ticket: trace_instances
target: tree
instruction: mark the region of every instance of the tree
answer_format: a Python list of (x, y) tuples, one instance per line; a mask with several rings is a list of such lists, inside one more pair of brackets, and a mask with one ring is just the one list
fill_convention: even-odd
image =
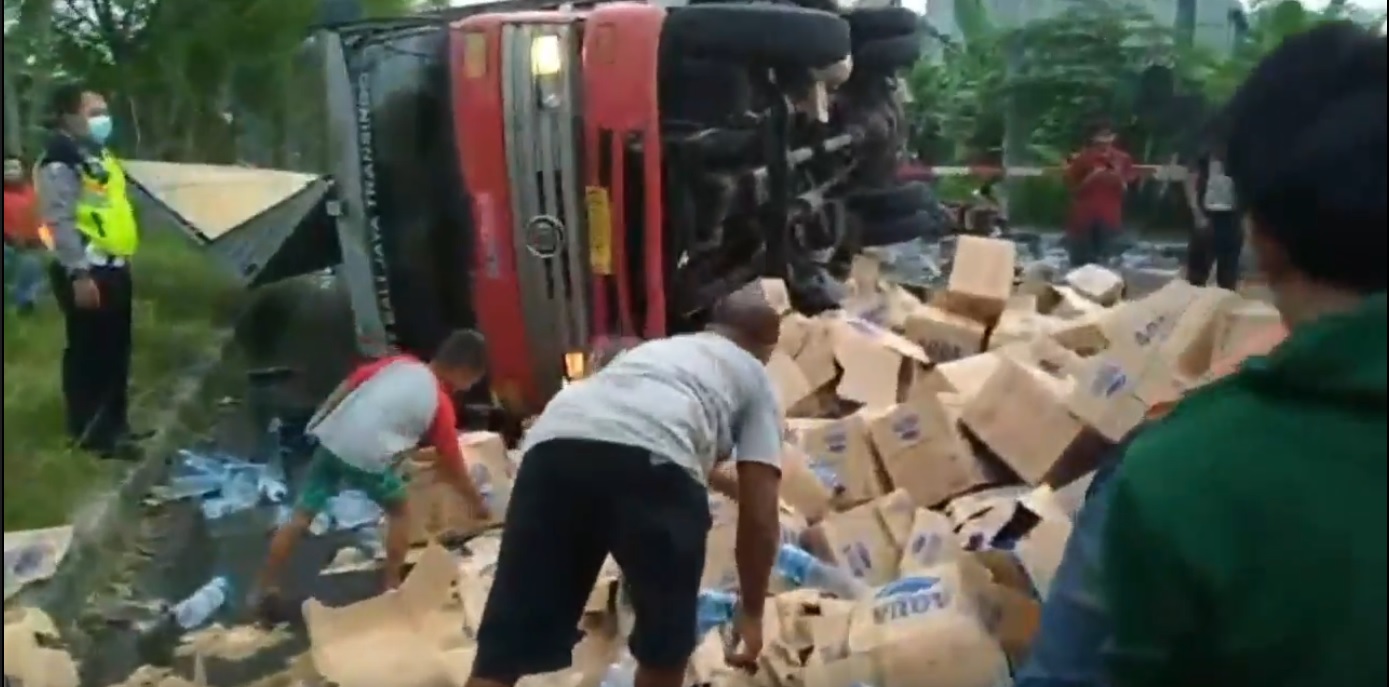
[[(318, 79), (296, 56), (321, 11), (317, 0), (6, 0), (7, 21), (13, 5), (18, 21), (6, 25), (6, 66), (22, 65), (15, 75), (17, 95), (30, 105), (21, 125), (31, 134), (37, 123), (44, 92), (53, 78), (77, 78), (109, 96), (117, 125), (118, 144), (129, 157), (230, 162), (243, 158), (238, 146), (240, 130), (252, 122), (265, 122), (271, 132), (267, 147), (288, 135), (287, 121), (297, 113), (322, 108), (317, 102), (308, 108), (301, 95), (305, 79)], [(409, 0), (364, 0), (364, 10), (372, 16), (405, 14), (414, 4)]]

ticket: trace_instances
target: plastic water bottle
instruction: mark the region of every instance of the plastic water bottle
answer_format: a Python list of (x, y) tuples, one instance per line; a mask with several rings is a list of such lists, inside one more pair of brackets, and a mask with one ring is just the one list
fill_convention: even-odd
[(867, 585), (850, 574), (834, 566), (828, 565), (801, 548), (784, 543), (779, 550), (775, 565), (776, 572), (796, 586), (818, 589), (845, 599), (858, 599), (867, 597), (871, 590)]
[(185, 599), (173, 607), (172, 614), (179, 627), (185, 630), (195, 629), (207, 623), (217, 611), (225, 605), (231, 596), (232, 589), (229, 581), (222, 575), (211, 580)]
[(610, 665), (600, 687), (633, 687), (635, 683), (635, 673), (636, 669), (635, 662), (629, 656)]
[(699, 593), (697, 611), (697, 637), (703, 637), (711, 630), (732, 620), (737, 608), (738, 598), (734, 593), (716, 590), (705, 590)]

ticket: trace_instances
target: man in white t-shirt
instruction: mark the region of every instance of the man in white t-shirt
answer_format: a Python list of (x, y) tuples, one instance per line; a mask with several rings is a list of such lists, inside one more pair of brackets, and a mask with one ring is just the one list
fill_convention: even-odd
[(763, 604), (779, 538), (778, 501), (782, 424), (775, 394), (764, 365), (779, 339), (779, 316), (758, 291), (744, 290), (715, 306), (710, 330), (643, 343), (622, 353), (593, 375), (560, 391), (531, 428), (511, 496), (494, 582), (478, 632), (478, 650), (468, 687), (510, 687), (523, 677), (569, 666), (578, 622), (603, 562), (610, 553), (619, 566), (636, 618), (630, 649), (639, 666), (635, 684), (645, 687), (681, 687), (687, 662), (695, 647), (696, 609), (710, 519), (707, 486), (717, 463), (734, 457), (738, 505), (737, 560), (743, 602), (737, 624), (744, 647), (729, 663), (749, 668), (760, 654)]
[(434, 446), (439, 476), (452, 486), (481, 520), (488, 516), (485, 501), (469, 475), (458, 440), (452, 392), (468, 389), (486, 374), (485, 345), (480, 333), (464, 329), (448, 336), (428, 363), (404, 354), (375, 360), (355, 369), (330, 395), (310, 421), (307, 431), (319, 443), (299, 493), (293, 516), (274, 535), (252, 599), (259, 613), (271, 620), (276, 615), (278, 575), (302, 536), (332, 497), (346, 489), (359, 490), (384, 510), (387, 519), (383, 586), (391, 590), (400, 584), (410, 543), (404, 483), (398, 471), (403, 460), (420, 445)]

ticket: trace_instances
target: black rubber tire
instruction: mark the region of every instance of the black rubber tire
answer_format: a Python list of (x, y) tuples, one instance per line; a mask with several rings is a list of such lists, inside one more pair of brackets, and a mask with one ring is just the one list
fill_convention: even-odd
[(683, 58), (677, 55), (668, 60), (663, 60), (660, 87), (661, 109), (662, 117), (703, 128), (723, 125), (732, 116), (748, 111), (753, 106), (752, 88), (744, 65), (718, 61)]
[(920, 16), (911, 10), (903, 7), (875, 7), (851, 10), (844, 16), (850, 27), (853, 44), (858, 45), (871, 41), (915, 34), (920, 30)]
[(838, 62), (851, 53), (850, 26), (839, 16), (828, 12), (781, 5), (727, 4), (701, 4), (671, 10), (663, 28), (663, 41), (669, 41), (675, 49), (667, 54), (740, 62), (764, 63), (779, 66), (818, 68)]
[(861, 241), (863, 247), (877, 247), (908, 242), (913, 240), (932, 236), (934, 219), (930, 212), (923, 211), (907, 215), (888, 221), (876, 221), (866, 220), (862, 222)]
[(914, 214), (929, 208), (936, 200), (930, 188), (924, 184), (914, 182), (887, 188), (866, 190), (849, 195), (846, 199), (846, 203), (850, 210), (870, 221), (887, 221)]
[(923, 40), (920, 34), (914, 33), (908, 35), (867, 41), (856, 47), (853, 53), (853, 65), (855, 70), (878, 72), (894, 72), (911, 67), (920, 59), (923, 47)]

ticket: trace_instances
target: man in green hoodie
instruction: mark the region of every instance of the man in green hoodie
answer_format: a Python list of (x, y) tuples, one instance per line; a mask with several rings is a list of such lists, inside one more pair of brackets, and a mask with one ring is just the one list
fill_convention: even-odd
[(1383, 687), (1386, 683), (1386, 564), (1387, 424), (1386, 241), (1386, 39), (1346, 23), (1333, 23), (1288, 39), (1256, 68), (1227, 108), (1228, 169), (1244, 212), (1251, 246), (1291, 335), (1268, 355), (1251, 359), (1237, 372), (1196, 391), (1132, 443), (1115, 478), (1102, 551), (1104, 594), (1114, 623), (1105, 656), (1113, 687)]

